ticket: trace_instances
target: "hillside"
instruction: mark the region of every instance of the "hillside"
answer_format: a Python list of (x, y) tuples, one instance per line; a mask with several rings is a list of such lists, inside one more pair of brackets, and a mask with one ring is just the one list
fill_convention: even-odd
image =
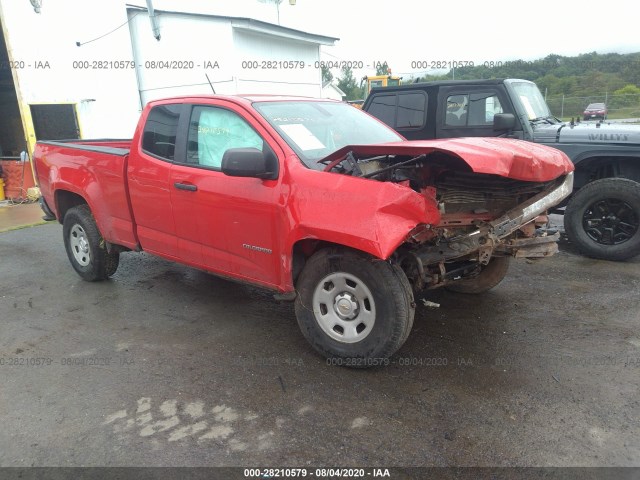
[[(594, 52), (572, 57), (568, 57), (552, 54), (534, 61), (518, 60), (499, 62), (471, 67), (455, 68), (455, 79), (516, 78), (520, 78), (535, 81), (543, 93), (546, 89), (548, 95), (586, 96), (601, 94), (605, 92), (611, 93), (628, 85), (640, 86), (640, 53), (622, 54), (613, 53), (601, 54)], [(449, 71), (447, 75), (431, 76), (421, 76), (419, 81), (426, 81), (442, 79), (451, 79), (453, 72)]]

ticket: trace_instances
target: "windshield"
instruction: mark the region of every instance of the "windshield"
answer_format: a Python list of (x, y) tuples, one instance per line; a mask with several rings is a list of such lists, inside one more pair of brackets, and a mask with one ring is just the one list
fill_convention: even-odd
[(257, 102), (252, 105), (280, 134), (287, 143), (297, 154), (306, 166), (317, 170), (325, 167), (317, 161), (345, 146), (382, 143), (400, 141), (404, 140), (391, 129), (357, 108), (345, 103), (308, 100), (302, 101)]
[(535, 84), (527, 82), (514, 82), (512, 85), (526, 112), (529, 120), (540, 118), (545, 118), (551, 116), (551, 114), (545, 101), (539, 90)]

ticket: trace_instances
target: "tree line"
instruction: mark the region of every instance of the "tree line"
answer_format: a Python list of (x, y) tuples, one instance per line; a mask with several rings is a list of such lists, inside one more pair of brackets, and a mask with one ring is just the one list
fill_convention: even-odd
[[(499, 78), (520, 78), (535, 82), (543, 93), (549, 96), (586, 96), (599, 95), (606, 92), (612, 95), (640, 95), (640, 52), (626, 54), (610, 53), (602, 54), (592, 52), (573, 56), (563, 56), (554, 54), (535, 60), (518, 60), (485, 62), (481, 65), (454, 68), (443, 74), (418, 76), (403, 79), (403, 83), (421, 82), (439, 80), (469, 80)], [(351, 68), (343, 68), (337, 80), (338, 87), (345, 92), (348, 100), (362, 99), (366, 95), (360, 81), (356, 79)], [(323, 80), (334, 78), (329, 70), (323, 72)]]

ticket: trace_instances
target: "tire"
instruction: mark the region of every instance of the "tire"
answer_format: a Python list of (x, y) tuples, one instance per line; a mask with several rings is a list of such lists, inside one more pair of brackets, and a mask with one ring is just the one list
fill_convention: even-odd
[(576, 192), (567, 205), (564, 218), (565, 230), (569, 239), (583, 254), (594, 258), (617, 261), (623, 261), (640, 254), (640, 184), (632, 180), (621, 178), (606, 178), (589, 183)]
[(483, 293), (497, 286), (504, 278), (508, 271), (510, 263), (510, 257), (492, 257), (487, 265), (482, 267), (480, 273), (476, 276), (471, 278), (459, 280), (444, 287), (448, 290), (459, 293), (470, 294), (478, 294)]
[(79, 205), (68, 210), (64, 217), (63, 226), (63, 236), (65, 248), (70, 262), (76, 271), (84, 280), (93, 282), (107, 279), (115, 273), (119, 264), (119, 252), (108, 253), (103, 239), (99, 231), (88, 205)]
[(399, 349), (406, 340), (412, 328), (415, 311), (415, 303), (410, 283), (400, 267), (358, 252), (330, 248), (318, 251), (306, 263), (298, 279), (295, 311), (299, 326), (304, 336), (314, 349), (337, 365), (361, 368), (388, 364), (384, 361)]

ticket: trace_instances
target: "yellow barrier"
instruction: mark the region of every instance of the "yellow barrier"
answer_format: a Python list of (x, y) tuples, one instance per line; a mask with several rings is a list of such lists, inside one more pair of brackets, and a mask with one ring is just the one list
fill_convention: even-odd
[(4, 201), (5, 199), (4, 185), (4, 181), (0, 176), (0, 201)]

